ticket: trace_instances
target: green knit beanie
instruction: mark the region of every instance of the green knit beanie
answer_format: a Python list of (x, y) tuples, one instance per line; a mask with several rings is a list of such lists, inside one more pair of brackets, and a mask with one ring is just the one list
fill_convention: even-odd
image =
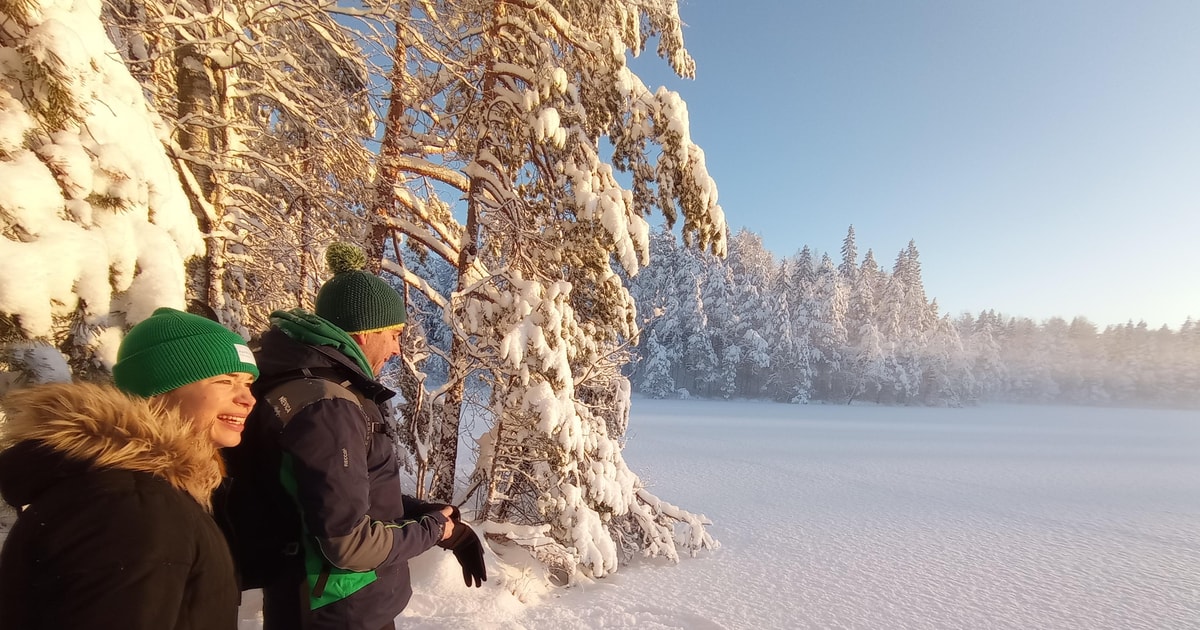
[(134, 326), (124, 338), (119, 348), (117, 362), (112, 369), (115, 385), (125, 392), (144, 397), (159, 395), (196, 381), (228, 373), (248, 373), (257, 378), (259, 374), (253, 355), (242, 338), (218, 323), (197, 315), (165, 307), (155, 310), (151, 316)]
[(315, 313), (348, 333), (364, 333), (400, 327), (406, 323), (406, 313), (404, 301), (399, 292), (375, 275), (363, 270), (367, 259), (361, 249), (344, 243), (334, 243), (326, 250), (326, 262), (334, 276), (323, 285), (317, 295)]

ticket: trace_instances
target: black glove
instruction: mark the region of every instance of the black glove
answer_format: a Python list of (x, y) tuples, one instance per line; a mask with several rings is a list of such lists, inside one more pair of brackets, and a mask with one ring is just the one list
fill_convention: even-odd
[(450, 538), (436, 544), (444, 548), (450, 549), (462, 568), (465, 585), (480, 587), (482, 582), (487, 581), (487, 576), (482, 543), (471, 527), (455, 518), (455, 526)]
[(424, 514), (438, 512), (448, 507), (452, 509), (451, 520), (458, 524), (461, 517), (461, 515), (458, 507), (449, 504), (435, 503), (425, 503), (416, 508), (416, 514)]

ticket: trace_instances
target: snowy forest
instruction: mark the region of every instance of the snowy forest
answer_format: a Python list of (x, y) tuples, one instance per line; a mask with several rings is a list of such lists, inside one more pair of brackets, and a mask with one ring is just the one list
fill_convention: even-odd
[(381, 378), (401, 392), (398, 446), (419, 497), (461, 504), (493, 543), (529, 555), (558, 583), (606, 575), (635, 555), (669, 559), (716, 546), (704, 517), (659, 499), (626, 465), (621, 453), (634, 390), (650, 396), (768, 397), (781, 400), (943, 405), (995, 400), (1194, 404), (1200, 399), (1200, 333), (1190, 321), (1177, 331), (1121, 327), (1099, 331), (1084, 320), (1036, 323), (989, 313), (952, 320), (924, 295), (916, 246), (902, 250), (889, 274), (869, 251), (859, 262), (851, 231), (839, 263), (806, 249), (779, 262), (751, 232), (730, 233), (701, 149), (691, 139), (686, 105), (676, 92), (647, 86), (627, 66), (633, 56), (652, 53), (682, 78), (694, 75), (675, 0), (543, 1), (525, 0), (419, 0), (411, 2), (280, 0), (0, 0), (0, 391), (26, 383), (65, 379), (106, 380), (124, 331), (162, 305), (207, 314), (252, 340), (275, 308), (310, 307), (325, 274), (323, 251), (335, 240), (360, 244), (375, 270), (405, 294), (411, 312), (403, 354)]
[(726, 259), (680, 248), (668, 233), (655, 234), (651, 242), (653, 265), (631, 280), (631, 290), (645, 319), (632, 375), (634, 390), (655, 398), (682, 396), (760, 398), (789, 402), (868, 402), (895, 405), (957, 406), (982, 402), (1006, 402), (1185, 407), (1200, 407), (1200, 323), (1190, 318), (1175, 330), (1131, 322), (1101, 330), (1085, 318), (1035, 320), (1006, 316), (994, 310), (956, 316), (939, 313), (938, 303), (925, 295), (917, 246), (911, 241), (895, 255), (889, 272), (869, 249), (860, 259), (852, 225), (837, 258), (805, 248), (781, 261), (764, 248), (760, 236), (743, 230), (731, 237)]

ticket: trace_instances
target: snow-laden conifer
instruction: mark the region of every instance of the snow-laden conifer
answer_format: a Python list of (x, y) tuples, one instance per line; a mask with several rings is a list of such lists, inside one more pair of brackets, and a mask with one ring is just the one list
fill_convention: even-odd
[[(590, 575), (606, 575), (630, 552), (674, 557), (680, 547), (711, 545), (700, 519), (652, 498), (623, 464), (619, 446), (631, 390), (622, 369), (640, 332), (636, 308), (622, 278), (634, 276), (649, 263), (649, 214), (655, 211), (680, 230), (684, 243), (720, 254), (725, 250), (725, 219), (700, 149), (690, 140), (685, 103), (673, 91), (649, 89), (627, 66), (627, 55), (641, 53), (648, 37), (658, 36), (659, 52), (679, 74), (690, 75), (695, 65), (683, 47), (676, 2), (575, 4), (474, 1), (430, 4), (397, 23), (391, 90), (371, 215), (375, 223), (369, 249), (378, 260), (401, 235), (408, 249), (444, 259), (458, 274), (450, 293), (442, 293), (400, 264), (383, 264), (440, 309), (451, 333), (445, 383), (428, 383), (427, 408), (405, 407), (406, 422), (423, 440), (416, 465), (424, 493), (445, 500), (465, 483), (494, 538), (504, 535), (533, 549), (570, 579), (578, 569)], [(460, 424), (469, 401), (485, 407), (494, 419), (469, 480), (456, 477)], [(696, 535), (676, 534), (674, 522), (694, 527)], [(446, 200), (464, 200), (457, 218)], [(403, 378), (415, 383), (422, 377), (410, 369)]]
[(66, 3), (25, 0), (6, 3), (0, 26), (0, 233), (0, 259), (6, 261), (0, 278), (0, 341), (8, 350), (3, 362), (34, 380), (63, 377), (61, 361), (45, 354), (50, 345), (65, 357), (78, 377), (104, 373), (114, 362), (123, 331), (161, 306), (185, 306), (183, 262), (204, 249), (183, 191), (161, 143), (167, 133), (104, 33), (95, 2)]

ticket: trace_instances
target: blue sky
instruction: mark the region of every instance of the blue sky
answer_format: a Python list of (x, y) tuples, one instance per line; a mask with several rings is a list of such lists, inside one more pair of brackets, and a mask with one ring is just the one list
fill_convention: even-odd
[(664, 84), (682, 94), (689, 107), (692, 137), (704, 150), (731, 228), (757, 232), (778, 256), (791, 255), (804, 245), (837, 256), (848, 225), (855, 226), (860, 255), (870, 248), (887, 269), (911, 238), (920, 250), (927, 293), (951, 314), (988, 308), (1037, 320), (1084, 315), (1101, 326), (1133, 320), (1177, 328), (1189, 314), (1200, 320), (1200, 265), (1194, 259), (1200, 222), (1200, 1), (841, 1), (682, 0), (685, 43), (699, 65), (695, 81), (678, 80), (650, 50), (633, 67), (650, 87)]

